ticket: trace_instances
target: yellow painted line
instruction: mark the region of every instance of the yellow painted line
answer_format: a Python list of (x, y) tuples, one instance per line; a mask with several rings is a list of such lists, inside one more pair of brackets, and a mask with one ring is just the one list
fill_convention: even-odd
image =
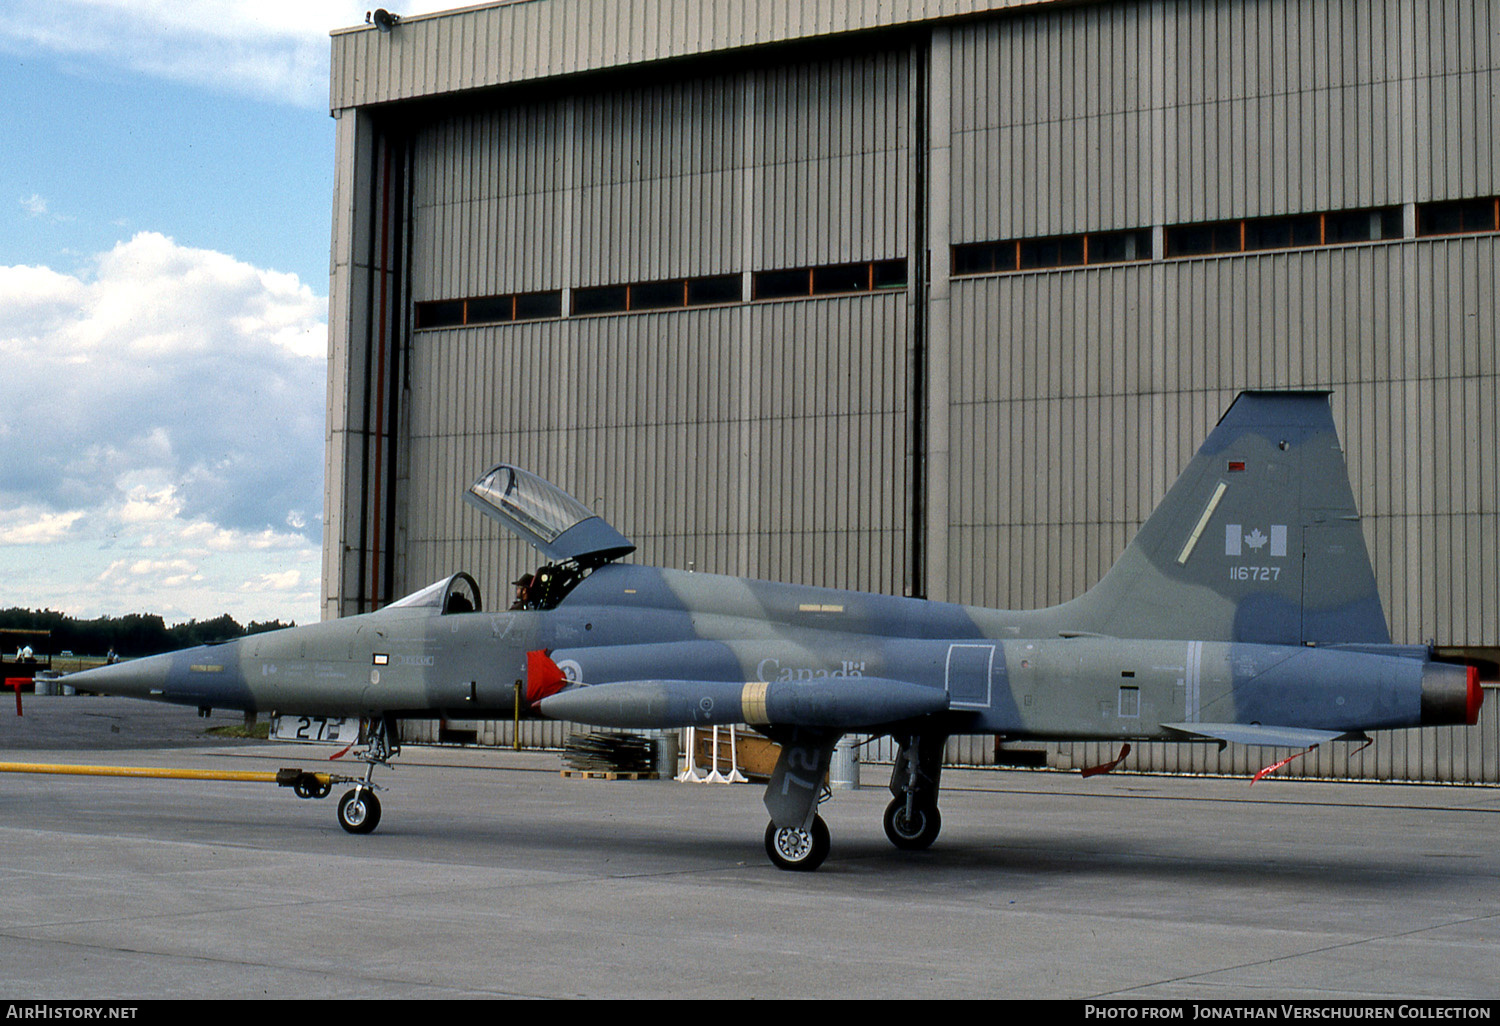
[[(130, 767), (54, 764), (35, 764), (0, 762), (0, 772), (142, 778), (209, 780), (239, 782), (278, 782), (277, 772), (257, 771), (214, 771), (177, 769), (154, 767)], [(317, 779), (319, 783), (332, 783), (332, 775), (324, 773), (306, 774)]]

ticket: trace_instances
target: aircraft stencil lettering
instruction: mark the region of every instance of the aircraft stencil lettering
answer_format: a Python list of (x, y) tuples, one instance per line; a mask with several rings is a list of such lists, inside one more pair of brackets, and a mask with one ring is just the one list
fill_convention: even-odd
[[(377, 612), (87, 671), (73, 680), (82, 689), (188, 704), (311, 717), (360, 717), (369, 773), (340, 803), (340, 821), (350, 832), (369, 832), (380, 817), (370, 773), (398, 750), (397, 719), (508, 717), (519, 680), (531, 714), (609, 727), (656, 728), (748, 723), (782, 748), (766, 794), (768, 856), (781, 869), (814, 869), (829, 854), (830, 836), (817, 810), (835, 743), (845, 734), (892, 735), (898, 746), (884, 827), (895, 846), (914, 851), (931, 846), (941, 829), (938, 801), (944, 745), (951, 734), (991, 734), (1010, 740), (1097, 740), (1120, 743), (1121, 757), (1085, 772), (1106, 772), (1143, 739), (1311, 748), (1337, 740), (1368, 740), (1365, 731), (1476, 722), (1482, 697), (1476, 668), (1435, 661), (1430, 647), (1392, 644), (1325, 392), (1241, 393), (1113, 567), (1087, 593), (1047, 610), (1007, 611), (623, 564), (634, 545), (570, 495), (526, 471), (502, 463), (479, 478), (463, 498), (538, 548), (547, 562), (520, 582), (514, 607), (485, 613), (474, 579), (460, 572)], [(382, 670), (313, 678), (310, 669), (381, 666)], [(1223, 534), (1224, 554), (1203, 541)]]

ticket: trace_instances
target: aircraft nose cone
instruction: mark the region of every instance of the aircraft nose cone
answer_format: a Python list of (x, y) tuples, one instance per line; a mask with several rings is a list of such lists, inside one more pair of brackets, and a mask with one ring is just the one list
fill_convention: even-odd
[(65, 681), (79, 690), (126, 697), (150, 699), (200, 707), (254, 710), (254, 702), (240, 669), (239, 642), (201, 647), (133, 660), (69, 675)]
[(167, 679), (171, 668), (171, 655), (160, 655), (121, 662), (67, 675), (65, 682), (80, 691), (125, 697), (164, 699)]

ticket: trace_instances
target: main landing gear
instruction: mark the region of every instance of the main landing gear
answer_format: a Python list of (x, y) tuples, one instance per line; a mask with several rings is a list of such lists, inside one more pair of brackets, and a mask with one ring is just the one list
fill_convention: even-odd
[(765, 836), (765, 847), (770, 860), (779, 869), (795, 871), (813, 871), (827, 858), (831, 845), (830, 833), (823, 819), (815, 814), (808, 829), (797, 827), (778, 828), (774, 821), (767, 826)]
[(888, 838), (897, 848), (910, 851), (926, 850), (934, 842), (941, 828), (941, 817), (936, 805), (918, 805), (908, 808), (909, 801), (898, 797), (888, 805), (884, 815), (884, 828)]
[[(798, 728), (777, 732), (773, 739), (783, 748), (764, 798), (772, 819), (765, 831), (765, 849), (776, 868), (793, 871), (813, 871), (826, 859), (830, 849), (830, 832), (815, 808), (830, 795), (823, 783), (838, 735), (828, 731)], [(894, 797), (884, 813), (884, 827), (888, 838), (897, 848), (908, 851), (923, 851), (933, 844), (941, 829), (941, 817), (937, 805), (945, 735), (914, 735), (896, 736), (900, 749), (889, 787)]]
[(816, 811), (818, 805), (830, 795), (824, 783), (831, 761), (834, 746), (841, 735), (828, 730), (795, 727), (767, 733), (782, 749), (763, 800), (772, 819), (765, 832), (765, 846), (768, 857), (777, 868), (792, 871), (811, 871), (817, 869), (827, 857), (831, 846), (828, 828)]
[(911, 735), (897, 739), (901, 747), (892, 774), (890, 790), (894, 797), (884, 813), (884, 828), (888, 838), (897, 848), (909, 851), (925, 850), (933, 844), (941, 829), (941, 818), (937, 804), (943, 752), (947, 737), (937, 735)]

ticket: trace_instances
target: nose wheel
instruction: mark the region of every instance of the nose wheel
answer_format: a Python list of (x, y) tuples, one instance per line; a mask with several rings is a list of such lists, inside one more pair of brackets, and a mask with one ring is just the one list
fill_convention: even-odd
[(339, 802), (337, 813), (339, 824), (348, 832), (354, 834), (366, 834), (372, 832), (380, 821), (381, 807), (375, 792), (371, 789), (363, 787), (356, 787), (345, 794)]
[(376, 764), (390, 766), (390, 759), (399, 752), (399, 740), (394, 719), (383, 716), (366, 722), (360, 734), (367, 747), (356, 756), (367, 763), (365, 779), (342, 797), (338, 805), (337, 818), (342, 828), (352, 834), (368, 834), (375, 830), (381, 818), (381, 806), (371, 779)]

